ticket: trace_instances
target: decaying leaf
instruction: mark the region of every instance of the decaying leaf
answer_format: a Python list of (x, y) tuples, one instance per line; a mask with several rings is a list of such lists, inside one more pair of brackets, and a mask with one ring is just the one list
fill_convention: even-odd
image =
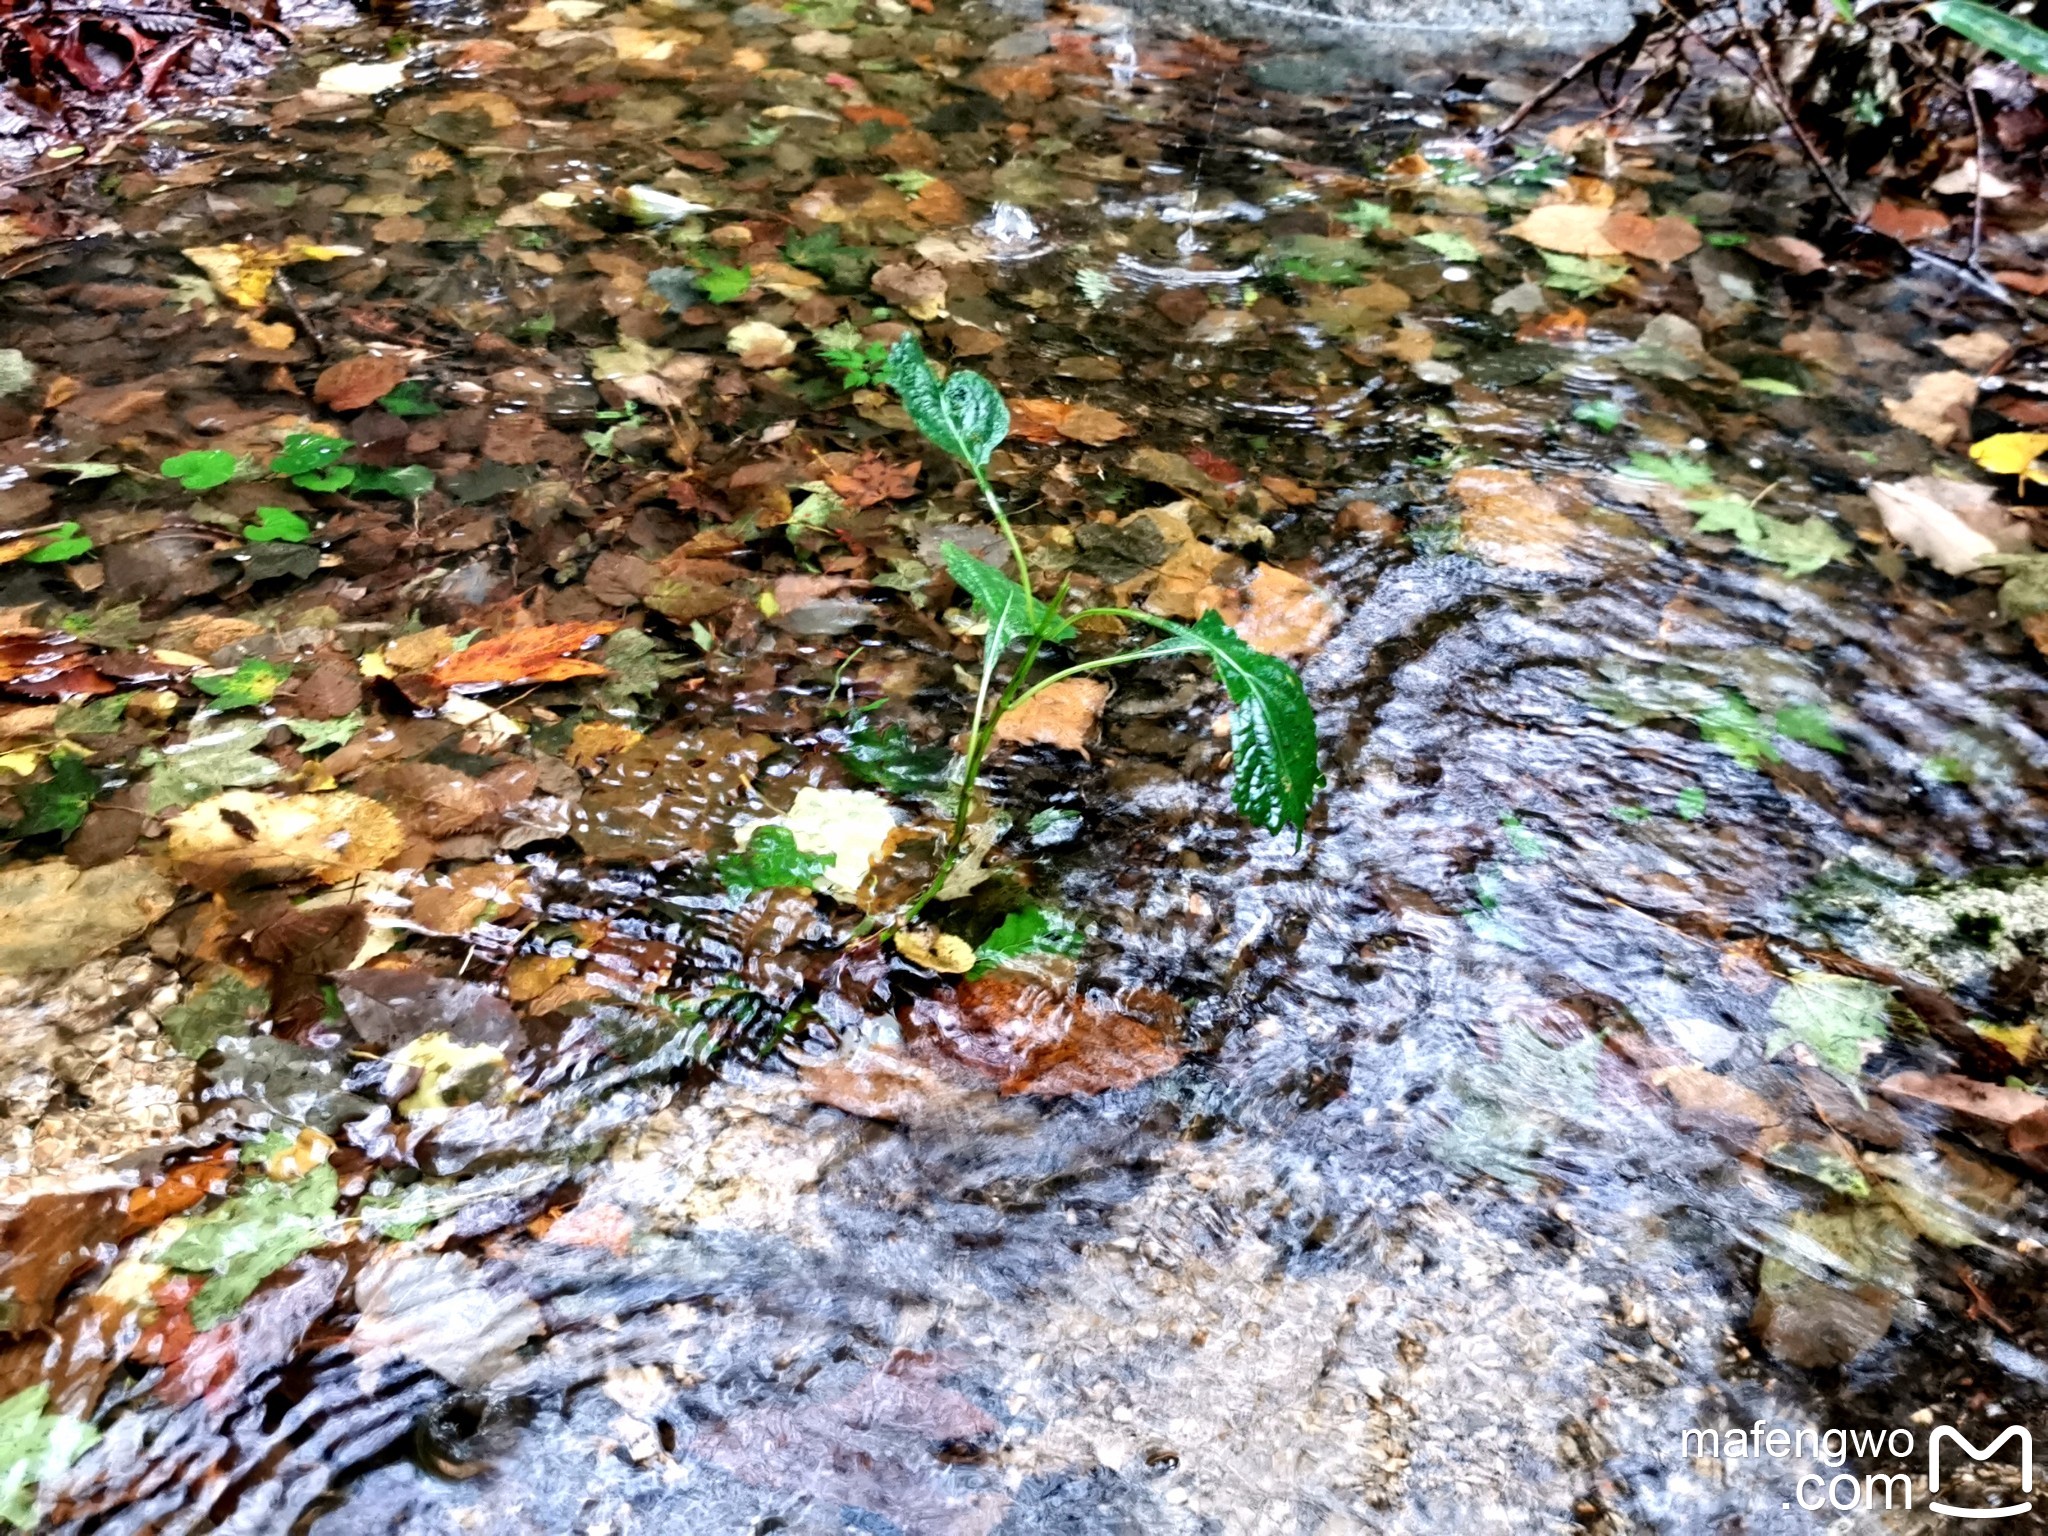
[(343, 790), (316, 794), (282, 795), (233, 789), (191, 807), (169, 821), (169, 856), (183, 878), (206, 889), (221, 890), (307, 878), (329, 885), (382, 866), (404, 846), (405, 832), (397, 817), (381, 803)]
[(1900, 483), (1872, 483), (1868, 492), (1892, 536), (1947, 574), (1960, 576), (1996, 563), (2000, 555), (2030, 551), (2033, 545), (2026, 525), (1999, 507), (1992, 487), (1920, 475)]
[(973, 968), (977, 956), (973, 946), (957, 936), (934, 929), (899, 929), (894, 936), (895, 947), (904, 958), (926, 969), (945, 974), (964, 974)]
[(129, 857), (85, 871), (60, 858), (0, 867), (0, 974), (69, 969), (115, 948), (155, 924), (175, 903), (175, 888), (144, 858)]
[(742, 848), (761, 827), (774, 826), (786, 829), (803, 853), (831, 859), (831, 866), (816, 878), (819, 887), (850, 899), (860, 888), (897, 826), (896, 812), (883, 797), (867, 791), (807, 787), (800, 789), (790, 810), (781, 816), (748, 825), (737, 835)]
[(321, 245), (296, 236), (277, 247), (248, 244), (187, 248), (181, 253), (204, 273), (225, 300), (243, 309), (259, 310), (267, 303), (269, 290), (277, 273), (285, 266), (304, 261), (329, 261), (363, 254), (357, 246)]
[(1012, 974), (1000, 973), (958, 985), (951, 993), (922, 1000), (913, 1007), (913, 1020), (948, 1057), (995, 1080), (1003, 1094), (1087, 1095), (1135, 1085), (1177, 1065), (1183, 1053), (1172, 1035), (1180, 1007), (1162, 994), (1140, 991), (1115, 999), (1092, 994), (1081, 996)]
[(1625, 253), (1606, 233), (1611, 211), (1609, 207), (1584, 203), (1552, 203), (1533, 209), (1518, 222), (1508, 227), (1507, 232), (1547, 251), (1582, 257), (1614, 257)]
[(1937, 445), (1945, 447), (1968, 436), (1970, 412), (1976, 401), (1978, 391), (1975, 375), (1956, 371), (1929, 373), (1917, 379), (1910, 394), (1903, 399), (1884, 399), (1885, 414), (1898, 425), (1926, 437)]
[(411, 364), (404, 358), (386, 354), (366, 354), (330, 365), (319, 375), (314, 388), (314, 400), (334, 410), (346, 412), (364, 409), (395, 389), (411, 372)]

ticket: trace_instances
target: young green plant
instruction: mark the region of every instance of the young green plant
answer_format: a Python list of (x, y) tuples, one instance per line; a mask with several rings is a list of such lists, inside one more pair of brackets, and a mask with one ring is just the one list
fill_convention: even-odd
[[(995, 385), (972, 371), (956, 368), (941, 384), (914, 336), (904, 336), (889, 351), (885, 376), (924, 437), (966, 467), (989, 509), (1016, 566), (1017, 581), (955, 544), (944, 548), (945, 565), (986, 625), (979, 678), (961, 771), (961, 791), (938, 871), (901, 919), (909, 923), (943, 889), (965, 846), (976, 784), (1002, 718), (1045, 690), (1076, 676), (1157, 657), (1196, 653), (1209, 657), (1230, 698), (1235, 804), (1248, 820), (1272, 833), (1291, 827), (1299, 839), (1323, 779), (1319, 772), (1314, 713), (1295, 669), (1286, 660), (1255, 650), (1211, 609), (1190, 627), (1134, 608), (1094, 607), (1067, 614), (1068, 584), (1047, 601), (1034, 596), (1023, 546), (986, 472), (991, 454), (1009, 433), (1009, 413)], [(1071, 663), (1034, 679), (1043, 650), (1076, 642), (1080, 621), (1111, 618), (1161, 633), (1152, 644)], [(1022, 654), (1004, 678), (1004, 664), (1017, 647)]]

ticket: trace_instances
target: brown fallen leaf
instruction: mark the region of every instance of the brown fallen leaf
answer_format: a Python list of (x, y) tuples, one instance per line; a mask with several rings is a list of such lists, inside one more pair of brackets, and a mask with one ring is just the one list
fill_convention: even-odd
[(1948, 215), (1931, 208), (1905, 206), (1886, 200), (1879, 200), (1864, 221), (1870, 229), (1904, 243), (1938, 238), (1947, 235), (1951, 222)]
[(1099, 447), (1129, 435), (1135, 430), (1126, 420), (1111, 412), (1087, 405), (1073, 405), (1046, 398), (1028, 398), (1009, 401), (1011, 414), (1011, 435), (1035, 443), (1047, 445), (1068, 440)]
[(1940, 351), (1966, 369), (1979, 374), (1988, 373), (2012, 348), (2012, 343), (2001, 334), (1989, 330), (1955, 334), (1945, 338), (1936, 345)]
[(1682, 1111), (1728, 1123), (1749, 1133), (1780, 1124), (1783, 1116), (1760, 1095), (1729, 1078), (1695, 1065), (1665, 1067), (1652, 1073), (1650, 1081), (1667, 1093)]
[(945, 313), (948, 286), (945, 274), (935, 267), (921, 267), (906, 263), (891, 263), (878, 269), (870, 280), (874, 291), (905, 310), (914, 320), (929, 321), (942, 317)]
[(1277, 656), (1296, 657), (1310, 654), (1326, 640), (1336, 625), (1336, 614), (1327, 600), (1310, 583), (1278, 566), (1261, 564), (1235, 607), (1237, 612), (1225, 614), (1242, 638), (1255, 649)]
[(573, 655), (620, 627), (615, 621), (591, 623), (563, 623), (518, 629), (478, 642), (439, 661), (432, 669), (432, 679), (446, 687), (499, 687), (607, 674), (602, 664)]
[(899, 1048), (864, 1044), (844, 1059), (801, 1065), (797, 1071), (804, 1091), (812, 1100), (860, 1117), (912, 1124), (938, 1119), (992, 1092), (986, 1081), (947, 1062), (928, 1063)]
[(1093, 678), (1075, 677), (1055, 683), (1001, 717), (995, 729), (995, 740), (1022, 745), (1046, 745), (1085, 754), (1085, 747), (1110, 693), (1109, 684)]
[(1892, 1075), (1875, 1085), (1887, 1097), (1931, 1104), (1961, 1114), (2008, 1127), (2048, 1109), (2048, 1097), (1950, 1073), (1930, 1074), (1909, 1071)]
[(1957, 371), (1945, 371), (1920, 375), (1906, 399), (1883, 399), (1885, 414), (1898, 425), (1920, 434), (1942, 448), (1969, 436), (1969, 416), (1979, 393), (1974, 375)]
[(339, 412), (355, 411), (368, 407), (397, 387), (410, 373), (410, 363), (404, 358), (382, 354), (366, 354), (333, 364), (320, 373), (314, 387), (314, 397), (317, 402)]
[(201, 888), (215, 891), (308, 878), (331, 884), (379, 867), (403, 847), (406, 836), (395, 814), (377, 802), (344, 790), (294, 796), (235, 789), (213, 797), (182, 812), (168, 822), (170, 860), (181, 876)]
[(1918, 476), (1895, 483), (1870, 485), (1868, 494), (1880, 513), (1888, 533), (1949, 575), (1961, 575), (1996, 563), (2001, 554), (2030, 552), (2032, 545), (2027, 525), (1997, 503), (1995, 488), (1979, 483), (1955, 481), (1932, 476)]
[(1490, 466), (1461, 469), (1449, 482), (1449, 489), (1462, 505), (1462, 546), (1494, 564), (1545, 572), (1566, 572), (1574, 568), (1566, 551), (1581, 533), (1581, 525), (1568, 513), (1573, 501), (1559, 485), (1539, 484), (1528, 471)]
[(1611, 213), (1600, 229), (1604, 238), (1622, 253), (1665, 265), (1686, 258), (1702, 247), (1703, 239), (1697, 227), (1689, 220), (1677, 215), (1665, 215), (1654, 218), (1626, 211)]
[(1614, 257), (1624, 253), (1605, 232), (1611, 211), (1608, 207), (1582, 203), (1553, 203), (1533, 209), (1506, 231), (1542, 249), (1558, 253), (1590, 257)]
[(1759, 260), (1803, 276), (1822, 270), (1827, 263), (1820, 249), (1809, 242), (1790, 236), (1761, 236), (1752, 238), (1743, 248), (1746, 253)]
[(1140, 989), (1113, 1000), (1097, 994), (1081, 996), (1028, 979), (999, 974), (964, 983), (916, 1003), (912, 1021), (923, 1031), (922, 1048), (940, 1050), (949, 1058), (997, 1081), (1002, 1094), (1087, 1095), (1132, 1086), (1178, 1065), (1183, 1053), (1171, 1035), (1181, 1010), (1170, 996)]
[(563, 758), (571, 767), (584, 770), (592, 769), (610, 757), (631, 748), (643, 739), (643, 733), (613, 721), (583, 721), (576, 726)]
[(12, 865), (0, 870), (0, 974), (69, 969), (113, 949), (149, 928), (175, 905), (175, 888), (145, 859), (136, 855), (83, 871), (62, 858)]

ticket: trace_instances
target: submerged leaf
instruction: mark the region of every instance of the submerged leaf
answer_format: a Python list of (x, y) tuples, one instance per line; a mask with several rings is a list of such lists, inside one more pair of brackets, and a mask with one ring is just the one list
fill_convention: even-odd
[(70, 1415), (44, 1413), (50, 1396), (50, 1384), (39, 1382), (0, 1402), (0, 1518), (26, 1531), (38, 1523), (34, 1492), (36, 1484), (66, 1469), (81, 1453), (99, 1440), (99, 1431)]
[(834, 859), (802, 851), (788, 827), (764, 825), (754, 830), (739, 853), (723, 858), (718, 865), (719, 878), (727, 888), (741, 894), (758, 889), (809, 889), (833, 865)]
[(1002, 923), (976, 950), (976, 962), (969, 977), (977, 979), (990, 971), (1031, 955), (1076, 956), (1085, 948), (1086, 938), (1065, 915), (1057, 911), (1034, 905), (1009, 914)]
[(899, 796), (929, 794), (944, 788), (948, 782), (954, 754), (945, 746), (918, 747), (900, 722), (878, 730), (871, 715), (863, 715), (848, 733), (847, 744), (840, 751), (840, 761), (851, 775)]
[(1824, 1069), (1854, 1087), (1864, 1059), (1887, 1040), (1891, 991), (1867, 981), (1821, 972), (1803, 972), (1794, 975), (1772, 1001), (1770, 1015), (1781, 1027), (1766, 1042), (1766, 1055), (1776, 1056), (1794, 1044), (1805, 1047)]
[(214, 709), (224, 712), (267, 704), (292, 673), (289, 666), (252, 657), (244, 659), (231, 674), (196, 675), (191, 679), (195, 687), (214, 698)]
[(322, 1164), (289, 1183), (262, 1179), (209, 1213), (194, 1219), (159, 1256), (159, 1262), (178, 1270), (211, 1274), (189, 1305), (193, 1327), (205, 1332), (233, 1315), (264, 1280), (303, 1253), (326, 1244), (338, 1197), (338, 1177), (330, 1165)]

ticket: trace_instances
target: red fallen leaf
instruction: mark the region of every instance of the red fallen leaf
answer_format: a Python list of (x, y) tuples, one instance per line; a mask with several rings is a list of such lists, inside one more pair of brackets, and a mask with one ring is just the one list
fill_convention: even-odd
[(1951, 221), (1948, 216), (1935, 209), (1905, 206), (1887, 201), (1878, 201), (1864, 222), (1873, 230), (1904, 243), (1938, 238), (1948, 233)]
[(615, 621), (593, 623), (567, 623), (521, 628), (478, 642), (441, 660), (430, 672), (434, 681), (445, 687), (494, 687), (606, 675), (605, 666), (573, 654), (620, 627)]
[(360, 410), (374, 403), (402, 383), (412, 369), (407, 359), (390, 355), (367, 354), (330, 365), (321, 373), (314, 387), (314, 398), (319, 403), (341, 412)]
[(2014, 270), (2002, 270), (1993, 272), (1994, 278), (2008, 288), (2034, 296), (2048, 294), (2048, 273), (2033, 273)]
[(1189, 448), (1185, 455), (1188, 460), (1219, 484), (1227, 487), (1239, 484), (1246, 478), (1243, 470), (1231, 462), (1197, 445)]
[(1171, 1035), (1180, 1013), (1179, 1004), (1161, 992), (1139, 989), (1112, 1000), (1095, 993), (1082, 997), (1029, 980), (999, 975), (964, 983), (916, 1003), (912, 1021), (926, 1032), (919, 1044), (938, 1047), (955, 1060), (997, 1080), (1002, 1094), (1085, 1095), (1132, 1086), (1176, 1066), (1184, 1054)]
[(150, 1297), (157, 1309), (157, 1316), (143, 1326), (130, 1353), (131, 1358), (146, 1364), (169, 1364), (181, 1359), (197, 1335), (189, 1314), (189, 1305), (208, 1278), (202, 1275), (172, 1274), (151, 1288)]

